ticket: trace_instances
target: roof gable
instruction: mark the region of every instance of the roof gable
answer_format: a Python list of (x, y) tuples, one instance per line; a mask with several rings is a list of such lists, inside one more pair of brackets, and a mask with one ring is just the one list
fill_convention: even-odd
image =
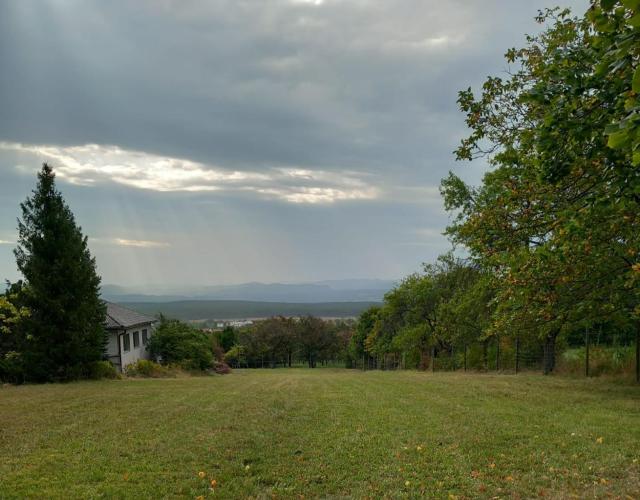
[(142, 314), (114, 303), (105, 301), (107, 307), (106, 326), (109, 329), (117, 329), (128, 328), (145, 324), (149, 324), (155, 321), (155, 318)]

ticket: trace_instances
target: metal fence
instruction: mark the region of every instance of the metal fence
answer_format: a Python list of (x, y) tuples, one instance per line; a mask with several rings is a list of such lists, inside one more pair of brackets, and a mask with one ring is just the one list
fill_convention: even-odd
[(448, 371), (470, 371), (511, 373), (516, 374), (522, 372), (554, 372), (582, 376), (598, 376), (603, 374), (628, 377), (633, 377), (640, 383), (640, 334), (629, 336), (614, 335), (604, 336), (587, 330), (581, 335), (576, 335), (551, 344), (536, 340), (507, 337), (493, 337), (483, 341), (437, 348), (433, 347), (429, 352), (423, 353), (420, 359), (408, 362), (404, 353), (392, 353), (376, 358), (365, 355), (354, 367), (366, 370), (391, 370), (407, 368), (416, 368), (435, 372)]

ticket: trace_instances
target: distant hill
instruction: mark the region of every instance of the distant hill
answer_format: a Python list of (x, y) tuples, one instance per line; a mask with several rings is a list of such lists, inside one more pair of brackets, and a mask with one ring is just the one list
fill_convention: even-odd
[(360, 279), (348, 279), (344, 280), (332, 280), (308, 283), (247, 283), (235, 285), (224, 285), (189, 287), (126, 287), (115, 285), (103, 285), (102, 294), (105, 299), (115, 302), (169, 302), (195, 300), (211, 300), (296, 303), (341, 302), (381, 302), (384, 294), (394, 286), (394, 282), (390, 280)]
[(223, 300), (185, 300), (181, 301), (161, 302), (119, 302), (124, 306), (149, 315), (156, 315), (161, 313), (169, 317), (187, 321), (204, 320), (218, 320), (263, 318), (277, 315), (290, 316), (297, 316), (312, 315), (322, 317), (334, 317), (339, 318), (356, 317), (365, 309), (377, 303), (372, 301), (360, 302), (293, 303)]

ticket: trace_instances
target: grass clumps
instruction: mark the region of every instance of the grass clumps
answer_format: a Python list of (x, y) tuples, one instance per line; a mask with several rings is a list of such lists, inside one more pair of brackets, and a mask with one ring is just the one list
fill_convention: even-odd
[(96, 380), (103, 379), (116, 379), (121, 377), (114, 365), (110, 362), (104, 360), (95, 362), (90, 365), (89, 374), (88, 378)]
[[(632, 377), (635, 375), (635, 348), (630, 346), (617, 346), (611, 347), (595, 346), (591, 346), (589, 350), (589, 372), (590, 376), (599, 376), (604, 375)], [(580, 375), (584, 375), (585, 371), (586, 357), (586, 347), (580, 347), (567, 350), (561, 354), (558, 368), (558, 372), (562, 374)]]
[(176, 377), (181, 370), (179, 368), (172, 366), (164, 366), (151, 360), (141, 359), (133, 363), (126, 366), (124, 372), (127, 377), (161, 378), (172, 377)]

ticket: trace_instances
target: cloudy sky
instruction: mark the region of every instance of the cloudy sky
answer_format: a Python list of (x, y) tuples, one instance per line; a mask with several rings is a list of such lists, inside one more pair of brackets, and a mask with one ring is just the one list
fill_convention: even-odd
[[(19, 205), (33, 187), (37, 170), (45, 160), (55, 167), (59, 185), (87, 236), (106, 284), (217, 284), (253, 281), (305, 281), (342, 278), (399, 278), (449, 248), (441, 233), (448, 220), (438, 192), (439, 180), (451, 169), (476, 183), (485, 165), (456, 163), (451, 153), (465, 133), (464, 118), (455, 105), (457, 91), (470, 86), (477, 88), (487, 75), (505, 71), (504, 50), (523, 43), (524, 35), (541, 29), (533, 20), (537, 10), (554, 4), (542, 0), (288, 0), (148, 1), (0, 1), (0, 278), (17, 279), (13, 254)], [(582, 14), (588, 0), (564, 0), (564, 4)]]

